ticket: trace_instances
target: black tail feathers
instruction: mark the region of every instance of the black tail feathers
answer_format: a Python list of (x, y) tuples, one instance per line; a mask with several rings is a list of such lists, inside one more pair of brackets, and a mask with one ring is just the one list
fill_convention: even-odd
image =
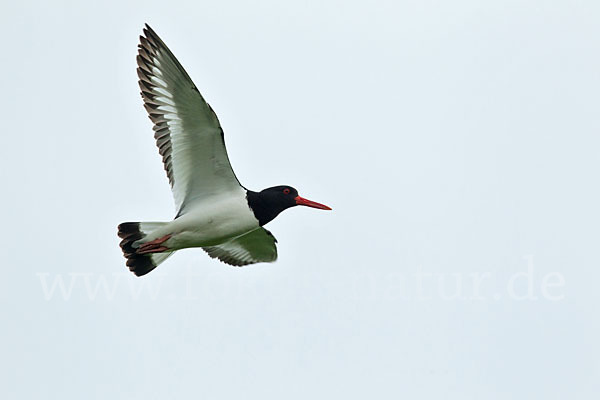
[(122, 240), (120, 246), (123, 252), (124, 256), (127, 260), (126, 264), (130, 270), (132, 272), (137, 276), (142, 276), (148, 273), (157, 267), (158, 263), (155, 263), (151, 255), (141, 255), (136, 253), (136, 249), (132, 246), (135, 241), (142, 239), (145, 235), (140, 228), (140, 222), (126, 222), (120, 224), (118, 227), (118, 235)]

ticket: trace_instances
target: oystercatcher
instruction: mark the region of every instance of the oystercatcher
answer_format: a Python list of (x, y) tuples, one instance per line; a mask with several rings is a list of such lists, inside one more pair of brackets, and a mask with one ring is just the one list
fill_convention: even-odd
[(211, 256), (235, 267), (262, 262), (273, 262), (277, 259), (276, 238), (264, 226), (285, 209), (300, 205), (331, 211), (328, 206), (302, 198), (292, 186), (276, 186), (257, 192), (246, 189), (237, 179), (230, 164), (225, 147), (223, 130), (215, 113), (202, 96), (182, 66), (157, 34), (146, 24), (138, 46), (137, 71), (144, 105), (154, 125), (154, 135), (171, 187), (178, 212), (172, 222), (126, 222), (118, 225), (118, 236), (123, 239), (120, 244), (130, 270), (138, 277), (149, 273), (177, 250), (192, 247), (201, 247)]

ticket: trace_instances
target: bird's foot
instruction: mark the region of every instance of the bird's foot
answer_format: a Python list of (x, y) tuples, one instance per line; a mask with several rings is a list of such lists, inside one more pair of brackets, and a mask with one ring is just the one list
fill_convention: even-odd
[(136, 251), (137, 254), (142, 254), (162, 252), (168, 250), (168, 247), (160, 245), (171, 237), (170, 234), (165, 236), (140, 245), (140, 246)]
[(151, 253), (160, 253), (169, 250), (169, 248), (165, 246), (157, 246), (159, 247), (154, 247), (142, 250), (137, 249), (136, 253), (141, 255)]

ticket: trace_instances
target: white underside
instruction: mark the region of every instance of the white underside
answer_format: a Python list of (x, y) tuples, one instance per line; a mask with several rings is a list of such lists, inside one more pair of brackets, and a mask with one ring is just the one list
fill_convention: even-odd
[(228, 193), (197, 203), (184, 214), (172, 221), (163, 223), (156, 229), (149, 232), (146, 237), (135, 244), (137, 245), (170, 235), (169, 239), (162, 244), (172, 251), (192, 247), (198, 247), (215, 246), (259, 227), (259, 224), (247, 202), (244, 189), (240, 189), (234, 193)]

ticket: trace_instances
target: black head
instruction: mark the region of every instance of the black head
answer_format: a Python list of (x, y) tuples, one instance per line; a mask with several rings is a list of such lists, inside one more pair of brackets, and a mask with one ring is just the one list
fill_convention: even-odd
[(327, 210), (331, 210), (331, 208), (325, 205), (305, 199), (299, 196), (297, 190), (290, 186), (276, 186), (265, 189), (260, 192), (247, 191), (247, 197), (249, 205), (258, 221), (261, 226), (271, 221), (280, 213), (284, 210), (293, 206), (300, 205)]

